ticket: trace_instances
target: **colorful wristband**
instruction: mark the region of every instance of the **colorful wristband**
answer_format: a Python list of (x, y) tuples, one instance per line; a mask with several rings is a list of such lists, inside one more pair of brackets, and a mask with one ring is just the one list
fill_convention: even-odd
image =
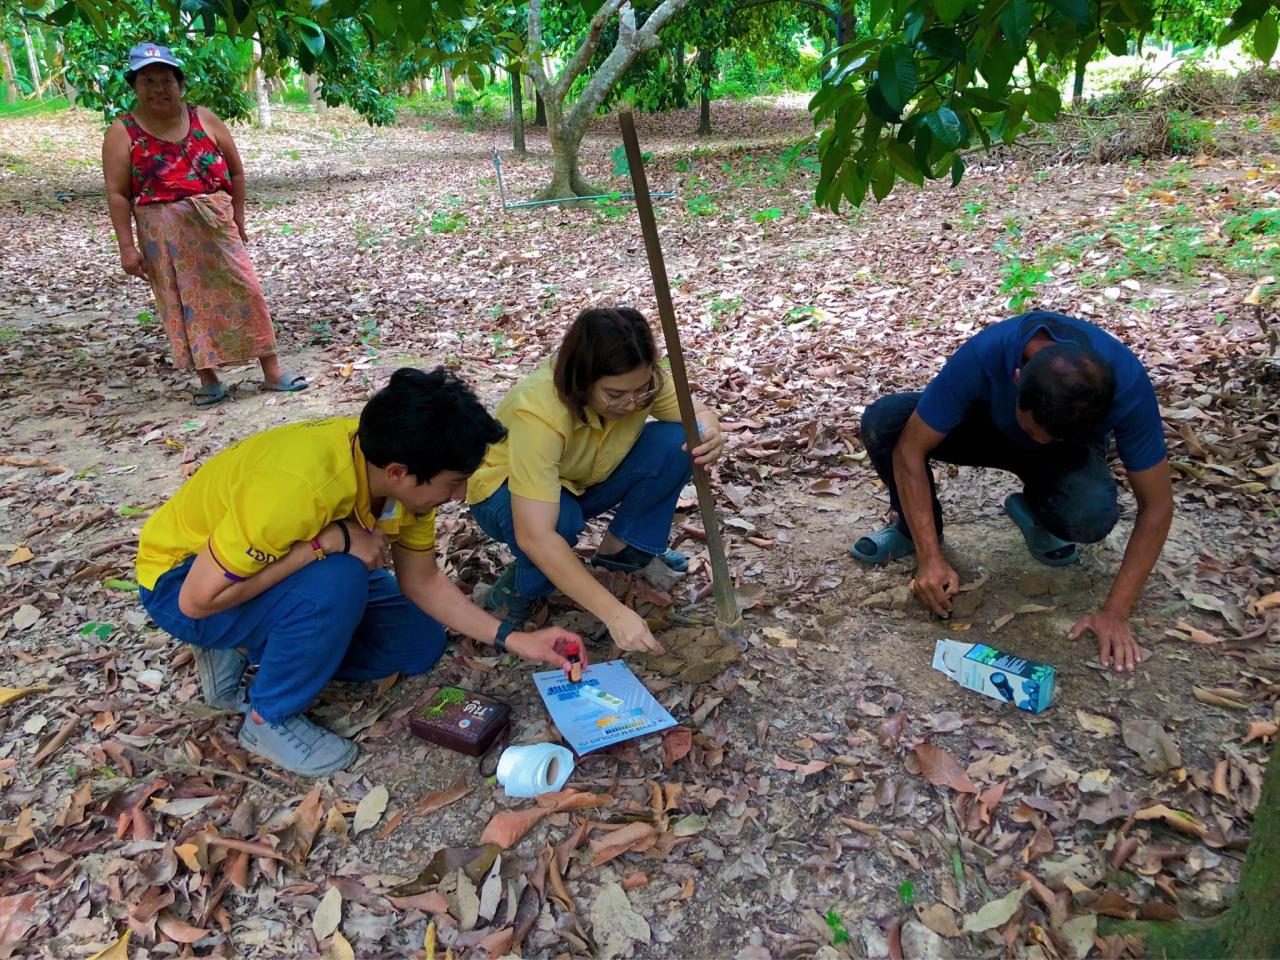
[(313, 551), (316, 560), (321, 560), (325, 559), (327, 555), (320, 543), (318, 537), (310, 540), (310, 545)]

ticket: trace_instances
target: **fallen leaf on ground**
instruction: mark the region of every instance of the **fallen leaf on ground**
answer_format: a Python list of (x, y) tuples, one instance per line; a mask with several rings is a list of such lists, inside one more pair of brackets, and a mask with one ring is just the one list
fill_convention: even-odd
[(388, 789), (383, 785), (376, 785), (358, 803), (353, 820), (352, 835), (356, 836), (376, 825), (386, 808), (389, 798)]
[(646, 920), (634, 910), (624, 890), (615, 880), (609, 880), (593, 904), (591, 912), (592, 933), (599, 947), (598, 960), (612, 960), (627, 950), (632, 942), (649, 943), (651, 936), (651, 930)]
[(35, 893), (27, 892), (0, 897), (0, 957), (8, 957), (11, 950), (15, 949), (24, 942), (29, 931), (44, 921), (44, 909), (39, 906)]
[(489, 934), (482, 939), (477, 946), (486, 953), (488, 957), (499, 957), (507, 954), (512, 944), (515, 932), (514, 927), (509, 926)]
[(184, 944), (192, 944), (210, 934), (210, 930), (197, 927), (173, 916), (164, 915), (157, 922), (158, 929), (167, 937), (176, 942)]
[(951, 909), (942, 903), (933, 903), (926, 906), (917, 906), (917, 913), (920, 921), (929, 929), (943, 937), (954, 938), (964, 935), (956, 921), (955, 915)]
[(426, 913), (441, 914), (449, 914), (449, 908), (448, 901), (438, 892), (434, 890), (404, 897), (387, 896), (386, 898), (396, 910), (418, 910)]
[(313, 914), (312, 929), (317, 941), (323, 941), (333, 934), (341, 922), (342, 904), (342, 896), (338, 888), (331, 886), (322, 899)]
[(1119, 727), (1116, 722), (1107, 717), (1087, 712), (1077, 708), (1076, 713), (1077, 719), (1081, 727), (1088, 732), (1095, 733), (1103, 736), (1112, 737), (1117, 736), (1119, 732)]
[(690, 752), (692, 743), (692, 731), (684, 727), (676, 727), (665, 732), (661, 741), (664, 767), (669, 768), (683, 758)]
[(19, 688), (5, 687), (0, 687), (0, 707), (21, 698), (31, 693), (48, 691), (51, 688), (47, 686), (31, 686)]
[(516, 844), (545, 816), (552, 811), (549, 808), (539, 806), (528, 809), (515, 811), (503, 811), (495, 814), (486, 827), (481, 837), (480, 844), (495, 844), (502, 849), (507, 849)]
[(413, 815), (425, 815), (449, 805), (464, 797), (470, 793), (471, 789), (464, 778), (459, 778), (456, 782), (446, 789), (435, 792), (422, 799), (413, 808)]
[(131, 931), (126, 931), (115, 943), (93, 955), (87, 960), (129, 960), (128, 945)]
[(1228, 689), (1210, 689), (1198, 686), (1193, 686), (1193, 694), (1198, 701), (1207, 704), (1237, 710), (1247, 710), (1249, 705), (1238, 692)]
[(774, 766), (782, 770), (796, 773), (798, 781), (803, 782), (806, 777), (820, 772), (828, 768), (830, 764), (824, 761), (812, 760), (806, 763), (800, 764), (775, 755), (774, 760)]
[(42, 618), (43, 614), (35, 606), (28, 604), (22, 604), (14, 614), (12, 620), (14, 628), (18, 630), (25, 630), (31, 627)]
[(1097, 932), (1098, 922), (1096, 914), (1089, 914), (1072, 918), (1064, 923), (1061, 929), (1062, 934), (1072, 946), (1074, 954), (1077, 958), (1085, 958), (1094, 946), (1094, 938)]
[(1124, 744), (1142, 759), (1144, 768), (1149, 774), (1165, 774), (1169, 769), (1181, 766), (1182, 762), (1178, 748), (1173, 740), (1157, 721), (1125, 719), (1121, 727)]
[(979, 933), (1002, 926), (1012, 918), (1019, 910), (1023, 899), (1031, 888), (1030, 883), (1024, 883), (1004, 897), (989, 902), (975, 912), (964, 917), (963, 931), (967, 933)]
[(1210, 645), (1224, 642), (1221, 638), (1181, 621), (1174, 623), (1175, 630), (1186, 634), (1185, 638), (1178, 634), (1181, 639), (1185, 639), (1193, 643), (1201, 645)]
[(881, 746), (891, 750), (896, 748), (905, 730), (909, 715), (905, 712), (900, 712), (885, 720), (879, 727)]
[(1280, 591), (1275, 591), (1261, 597), (1257, 600), (1251, 602), (1248, 606), (1248, 611), (1251, 616), (1257, 616), (1269, 609), (1280, 606)]
[(939, 786), (947, 786), (958, 792), (977, 793), (977, 789), (956, 757), (946, 750), (928, 743), (920, 743), (914, 749), (923, 775), (933, 784)]
[(1137, 811), (1133, 815), (1135, 819), (1142, 821), (1158, 819), (1178, 831), (1202, 838), (1208, 833), (1208, 829), (1191, 815), (1182, 811), (1175, 810), (1163, 804), (1157, 804)]
[(1273, 738), (1277, 735), (1278, 730), (1278, 726), (1276, 722), (1264, 721), (1256, 721), (1250, 723), (1249, 727), (1243, 742), (1247, 744), (1255, 739), (1261, 739), (1265, 743), (1268, 739)]
[(9, 567), (28, 562), (34, 558), (32, 551), (24, 545), (21, 545), (16, 548), (11, 556), (5, 561), (4, 566)]
[(355, 960), (355, 954), (353, 949), (341, 932), (335, 931), (322, 956), (322, 960)]

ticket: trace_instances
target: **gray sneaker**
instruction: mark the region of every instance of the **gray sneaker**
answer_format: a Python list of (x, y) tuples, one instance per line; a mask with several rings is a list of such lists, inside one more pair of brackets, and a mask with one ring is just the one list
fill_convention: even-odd
[(209, 706), (223, 710), (236, 708), (242, 699), (241, 681), (248, 662), (246, 657), (234, 648), (220, 649), (208, 649), (191, 645), (204, 699)]
[(307, 777), (320, 777), (344, 769), (357, 757), (358, 749), (355, 743), (317, 725), (300, 713), (278, 724), (258, 723), (253, 719), (252, 711), (247, 711), (239, 735), (239, 743), (248, 750), (291, 772)]

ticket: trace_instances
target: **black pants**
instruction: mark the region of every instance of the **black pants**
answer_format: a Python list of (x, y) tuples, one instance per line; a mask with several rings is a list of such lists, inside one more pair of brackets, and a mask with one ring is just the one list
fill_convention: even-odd
[[(1019, 448), (999, 432), (985, 411), (971, 414), (931, 452), (930, 459), (958, 465), (990, 467), (1014, 472), (1024, 483), (1026, 500), (1038, 522), (1060, 539), (1080, 543), (1094, 543), (1106, 537), (1118, 520), (1117, 489), (1100, 444), (1051, 443), (1032, 449)], [(910, 531), (902, 511), (891, 459), (894, 449), (922, 394), (900, 393), (883, 396), (864, 411), (860, 433), (876, 471), (889, 490), (891, 505), (898, 514), (898, 528), (910, 537)], [(944, 523), (931, 470), (929, 477), (936, 528), (940, 537)]]

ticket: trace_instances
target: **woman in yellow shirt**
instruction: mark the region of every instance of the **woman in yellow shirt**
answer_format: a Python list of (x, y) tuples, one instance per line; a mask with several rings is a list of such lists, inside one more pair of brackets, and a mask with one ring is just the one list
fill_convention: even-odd
[[(508, 545), (516, 557), (485, 597), (485, 607), (520, 626), (535, 600), (558, 589), (603, 621), (615, 642), (624, 650), (662, 651), (642, 618), (603, 587), (576, 556), (573, 549), (588, 520), (613, 509), (614, 517), (591, 562), (611, 570), (639, 571), (657, 555), (676, 570), (688, 565), (685, 557), (667, 548), (678, 495), (691, 476), (690, 454), (686, 452), (674, 386), (659, 368), (654, 336), (645, 318), (633, 308), (585, 309), (570, 327), (555, 358), (518, 383), (497, 407), (496, 417), (508, 429), (507, 439), (489, 447), (484, 463), (469, 481), (467, 498), (474, 519), (489, 536)], [(692, 460), (705, 467), (720, 457), (725, 441), (716, 416), (704, 403), (694, 400), (701, 442), (692, 452)]]

